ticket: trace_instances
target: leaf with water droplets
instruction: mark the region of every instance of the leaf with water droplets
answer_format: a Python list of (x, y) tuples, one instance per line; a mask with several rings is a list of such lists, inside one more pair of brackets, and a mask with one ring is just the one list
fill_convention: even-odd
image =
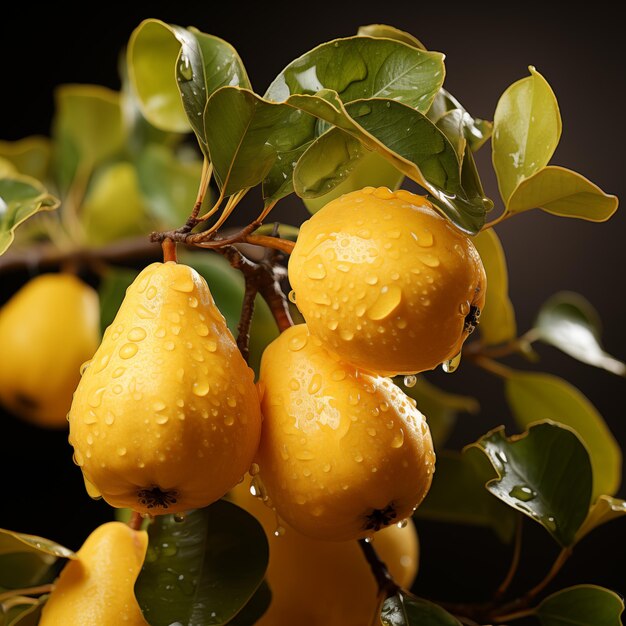
[(549, 419), (573, 429), (583, 442), (589, 454), (593, 471), (593, 480), (592, 503), (601, 495), (614, 495), (618, 489), (621, 481), (622, 452), (618, 444), (603, 418), (592, 404), (578, 389), (559, 377), (543, 373), (512, 371), (505, 381), (506, 397), (515, 419), (522, 428), (526, 428), (537, 419)]
[(619, 202), (615, 195), (607, 194), (599, 187), (577, 172), (558, 166), (546, 166), (529, 177), (520, 181), (513, 191), (507, 203), (507, 213), (513, 214), (537, 208), (557, 216), (575, 218), (596, 222), (603, 222), (609, 219), (617, 210)]
[(543, 304), (539, 312), (535, 325), (535, 331), (541, 340), (554, 346), (582, 362), (599, 367), (618, 375), (626, 376), (626, 364), (614, 358), (603, 350), (600, 339), (601, 323), (597, 312), (589, 301), (579, 294), (565, 291), (556, 294)]
[(26, 176), (15, 174), (10, 176), (0, 177), (0, 256), (6, 251), (14, 240), (15, 229), (26, 220), (40, 211), (57, 209), (59, 201), (47, 192), (41, 183), (33, 178)]
[[(206, 136), (216, 178), (224, 195), (228, 196), (238, 191), (252, 187), (264, 181), (277, 162), (288, 159), (287, 176), (282, 182), (291, 182), (293, 153), (301, 148), (313, 138), (316, 119), (312, 116), (285, 104), (279, 104), (267, 101), (248, 90), (231, 87), (224, 87), (215, 92), (208, 101), (204, 114)], [(277, 195), (273, 189), (264, 191), (264, 197)], [(285, 192), (290, 194), (291, 188), (286, 187)]]
[(409, 33), (401, 30), (389, 25), (381, 24), (371, 24), (358, 27), (357, 36), (393, 39), (422, 50), (426, 50), (426, 47), (415, 37)]
[(404, 590), (400, 590), (393, 595), (387, 598), (382, 605), (380, 616), (383, 626), (461, 626), (460, 622), (439, 605), (423, 599), (416, 597)]
[(127, 56), (130, 80), (137, 95), (141, 110), (150, 123), (163, 130), (175, 132), (188, 132), (191, 126), (202, 145), (206, 149), (203, 114), (208, 97), (218, 88), (227, 85), (250, 87), (250, 83), (242, 62), (234, 48), (222, 39), (201, 32), (194, 28), (187, 29), (154, 19), (149, 19), (142, 22), (131, 35)]
[(437, 453), (437, 467), (430, 490), (423, 502), (414, 514), (417, 519), (424, 519), (491, 528), (503, 543), (509, 543), (514, 536), (516, 513), (485, 490), (485, 483), (496, 475), (488, 460), (475, 450), (469, 449), (462, 453), (449, 450), (442, 450)]
[(205, 626), (226, 624), (242, 610), (262, 583), (268, 560), (268, 546), (265, 533), (259, 523), (245, 511), (227, 501), (218, 501), (211, 506), (190, 512), (177, 522), (172, 515), (159, 516), (149, 527), (149, 543), (145, 563), (135, 585), (135, 593), (146, 620), (154, 626), (167, 626), (176, 622), (184, 626)]
[(480, 321), (478, 328), (483, 342), (487, 345), (495, 345), (507, 342), (515, 338), (517, 333), (517, 328), (514, 308), (509, 298), (508, 281), (508, 271), (504, 251), (497, 234), (492, 228), (481, 232), (472, 239), (481, 257), (487, 277), (487, 288), (485, 304), (481, 312)]
[(626, 501), (624, 500), (603, 495), (598, 498), (591, 508), (584, 522), (576, 534), (576, 544), (593, 530), (598, 527), (613, 520), (626, 516)]
[(379, 97), (393, 99), (425, 112), (443, 83), (444, 75), (443, 54), (436, 52), (429, 52), (396, 40), (356, 36), (324, 43), (291, 62), (274, 80), (265, 94), (265, 98), (278, 102), (286, 101), (292, 94), (315, 94), (324, 89), (334, 90), (343, 102), (347, 103), (358, 99)]
[(608, 589), (594, 585), (577, 585), (559, 591), (550, 595), (539, 604), (533, 612), (543, 626), (622, 626), (621, 616), (624, 610), (624, 600), (620, 595)]
[(576, 533), (586, 518), (591, 501), (592, 471), (588, 452), (576, 433), (568, 427), (548, 421), (535, 423), (522, 435), (506, 438), (503, 426), (491, 431), (469, 447), (478, 449), (488, 458), (499, 476), (487, 482), (485, 487), (499, 499), (542, 525), (561, 546), (571, 546), (575, 541)]
[(531, 75), (512, 84), (501, 97), (497, 105), (494, 117), (494, 127), (492, 143), (492, 156), (501, 195), (507, 206), (513, 192), (520, 182), (536, 173), (548, 164), (559, 142), (562, 126), (557, 100), (549, 84), (542, 75), (530, 65), (529, 70)]

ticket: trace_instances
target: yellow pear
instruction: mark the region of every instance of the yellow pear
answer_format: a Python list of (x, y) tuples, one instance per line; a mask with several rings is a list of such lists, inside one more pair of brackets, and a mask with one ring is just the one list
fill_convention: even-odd
[(260, 446), (251, 472), (255, 475), (255, 488), (270, 499), (280, 517), (296, 530), (312, 538), (339, 541), (367, 537), (375, 531), (409, 517), (425, 496), (431, 483), (435, 459), (430, 433), (424, 417), (416, 408), (415, 401), (405, 395), (390, 379), (369, 375), (331, 355), (304, 324), (288, 329), (265, 349), (260, 373), (261, 403), (264, 420)]
[(134, 594), (134, 585), (143, 563), (148, 543), (148, 537), (146, 531), (134, 531), (121, 522), (110, 522), (99, 527), (89, 536), (77, 554), (77, 560), (69, 561), (61, 573), (43, 611), (39, 626), (120, 626), (148, 626), (148, 622), (144, 619)]
[[(269, 609), (255, 626), (365, 626), (371, 623), (376, 609), (377, 584), (357, 542), (327, 542), (308, 538), (289, 527), (277, 534), (277, 515), (257, 497), (252, 496), (249, 489), (250, 483), (248, 478), (231, 492), (233, 502), (255, 516), (264, 528), (269, 542), (269, 561), (266, 578), (272, 592), (272, 599)], [(373, 545), (397, 583), (406, 588), (410, 587), (417, 573), (419, 545), (413, 521), (409, 519), (407, 525), (401, 528), (396, 525), (386, 528), (375, 534)]]
[(45, 274), (34, 278), (18, 291), (0, 311), (0, 401), (12, 412), (43, 427), (67, 427), (66, 416), (71, 404), (72, 394), (80, 378), (79, 370), (82, 363), (91, 358), (97, 348), (100, 337), (98, 296), (94, 290), (76, 277), (68, 274)]
[(218, 499), (234, 486), (249, 467), (258, 446), (261, 422), (259, 401), (253, 380), (253, 372), (245, 363), (221, 314), (215, 305), (206, 282), (192, 267), (169, 262), (152, 264), (144, 269), (130, 287), (114, 321), (105, 333), (102, 343), (85, 371), (75, 394), (70, 413), (70, 442), (74, 448), (74, 460), (81, 467), (90, 496), (102, 495), (109, 504), (151, 514), (174, 513), (205, 506)]
[(437, 212), (425, 198), (403, 190), (393, 192), (386, 188), (367, 187), (332, 200), (301, 226), (297, 242), (289, 261), (289, 279), (295, 292), (297, 304), (312, 333), (324, 341), (327, 348), (358, 367), (383, 375), (410, 374), (431, 369), (457, 356), (465, 340), (475, 327), (485, 300), (486, 276), (480, 257), (471, 240)]

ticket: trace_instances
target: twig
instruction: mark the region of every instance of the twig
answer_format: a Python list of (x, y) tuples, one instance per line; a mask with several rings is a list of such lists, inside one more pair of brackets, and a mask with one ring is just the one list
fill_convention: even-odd
[(380, 558), (371, 542), (361, 538), (358, 543), (369, 565), (378, 586), (379, 593), (389, 597), (401, 589), (398, 584), (394, 581), (385, 564)]
[(572, 549), (569, 547), (562, 549), (546, 576), (538, 584), (525, 594), (523, 599), (528, 602), (535, 598), (538, 595), (549, 585), (559, 572), (572, 553)]
[(54, 584), (46, 584), (44, 585), (17, 589), (13, 589), (0, 594), (0, 603), (15, 596), (22, 596), (39, 595), (51, 592), (54, 588)]
[(163, 261), (166, 262), (177, 262), (177, 256), (176, 243), (170, 239), (166, 239), (162, 241)]
[(247, 275), (244, 275), (245, 281), (245, 290), (239, 324), (238, 323), (237, 345), (246, 363), (248, 363), (250, 351), (249, 349), (250, 335), (250, 331), (255, 305), (255, 299), (258, 292), (258, 286), (255, 281), (250, 279)]
[(477, 355), (467, 355), (468, 359), (483, 369), (493, 374), (502, 378), (509, 378), (513, 375), (514, 371), (503, 364), (489, 358)]
[(522, 541), (522, 534), (523, 522), (521, 514), (518, 514), (516, 522), (515, 542), (513, 552), (512, 558), (508, 572), (500, 585), (494, 594), (493, 601), (496, 602), (504, 596), (515, 576), (520, 561)]
[(141, 529), (143, 521), (141, 514), (132, 510), (130, 518), (128, 522), (128, 526), (133, 530), (137, 531)]
[(291, 254), (295, 245), (295, 242), (275, 237), (260, 235), (247, 235), (241, 240), (250, 244), (263, 246), (269, 248), (275, 249), (285, 253), (286, 254)]

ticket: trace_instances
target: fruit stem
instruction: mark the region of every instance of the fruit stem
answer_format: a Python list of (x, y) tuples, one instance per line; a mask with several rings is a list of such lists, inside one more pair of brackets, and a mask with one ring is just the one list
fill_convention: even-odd
[(245, 242), (250, 244), (257, 245), (278, 250), (287, 254), (291, 254), (296, 243), (294, 242), (276, 237), (260, 235), (249, 235), (244, 238)]
[(130, 518), (128, 522), (128, 526), (133, 530), (137, 531), (141, 529), (143, 521), (141, 514), (132, 510)]
[(0, 603), (1, 603), (15, 596), (22, 596), (39, 595), (51, 592), (54, 588), (54, 584), (47, 584), (43, 585), (18, 589), (13, 589), (0, 594)]
[(522, 515), (518, 514), (516, 522), (515, 541), (512, 558), (509, 569), (505, 577), (494, 594), (493, 601), (496, 602), (505, 594), (513, 580), (518, 568), (521, 556), (522, 536), (522, 530), (523, 526), (522, 521)]
[(495, 623), (503, 623), (516, 620), (535, 615), (535, 609), (527, 609), (507, 614), (500, 615), (492, 618)]
[(371, 569), (379, 589), (379, 593), (386, 598), (396, 593), (400, 588), (390, 574), (386, 565), (380, 558), (371, 542), (361, 538), (358, 543)]
[(177, 255), (176, 244), (173, 240), (169, 239), (165, 239), (162, 243), (163, 257), (163, 262), (178, 262)]
[(514, 370), (492, 359), (478, 355), (470, 355), (469, 359), (483, 369), (495, 375), (505, 379), (513, 376)]

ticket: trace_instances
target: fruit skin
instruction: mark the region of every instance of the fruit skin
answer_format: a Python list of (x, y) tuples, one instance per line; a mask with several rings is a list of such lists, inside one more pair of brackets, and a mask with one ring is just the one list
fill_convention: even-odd
[(242, 358), (221, 314), (215, 305), (206, 282), (196, 271), (185, 265), (169, 262), (152, 264), (144, 269), (128, 289), (123, 303), (77, 388), (70, 413), (70, 442), (74, 448), (74, 459), (82, 470), (90, 495), (101, 494), (109, 504), (155, 515), (203, 507), (220, 498), (237, 482), (249, 467), (258, 445), (261, 421), (258, 395), (253, 382), (253, 373)]
[(43, 274), (31, 280), (15, 294), (0, 311), (0, 344), (3, 357), (0, 357), (0, 401), (12, 412), (40, 426), (55, 428), (67, 426), (66, 416), (71, 404), (72, 394), (80, 378), (80, 366), (94, 354), (100, 340), (98, 295), (95, 291), (76, 277), (68, 274)]
[(134, 585), (143, 563), (148, 543), (148, 534), (144, 531), (136, 531), (119, 522), (109, 522), (94, 530), (77, 553), (78, 559), (69, 561), (61, 573), (56, 585), (43, 609), (40, 626), (120, 626), (148, 626), (148, 622), (144, 619), (134, 594)]
[(298, 305), (312, 333), (321, 338), (328, 348), (358, 367), (383, 375), (410, 374), (431, 369), (457, 355), (476, 322), (485, 298), (486, 278), (480, 257), (470, 239), (434, 210), (427, 200), (405, 190), (393, 192), (386, 188), (367, 187), (333, 200), (302, 225), (298, 239), (289, 262), (289, 278), (296, 295)]
[(374, 531), (408, 517), (425, 496), (431, 483), (435, 457), (429, 430), (423, 415), (415, 408), (415, 403), (388, 379), (366, 374), (332, 356), (317, 337), (311, 335), (303, 323), (284, 331), (264, 352), (260, 371), (261, 404), (264, 420), (260, 446), (255, 460), (258, 466), (257, 487), (268, 496), (281, 518), (298, 531), (314, 539), (341, 541), (369, 536)]
[[(272, 592), (272, 601), (268, 610), (255, 626), (361, 626), (371, 623), (376, 607), (377, 585), (357, 542), (328, 542), (309, 539), (289, 527), (281, 537), (274, 534), (277, 524), (275, 513), (258, 498), (250, 495), (248, 477), (230, 493), (233, 502), (255, 516), (264, 527), (270, 547), (270, 556), (266, 578)], [(417, 572), (419, 545), (413, 521), (409, 520), (404, 529), (394, 525), (376, 533), (373, 546), (398, 584), (406, 588), (410, 587)]]

